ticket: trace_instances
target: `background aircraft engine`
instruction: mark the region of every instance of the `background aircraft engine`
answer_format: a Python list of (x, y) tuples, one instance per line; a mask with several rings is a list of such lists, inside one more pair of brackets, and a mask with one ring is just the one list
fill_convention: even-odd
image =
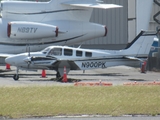
[(18, 21), (16, 22), (9, 22), (8, 24), (7, 33), (9, 38), (20, 39), (36, 39), (41, 38), (56, 37), (58, 36), (58, 27), (56, 26), (51, 25), (47, 24), (38, 23), (34, 22), (24, 22)]

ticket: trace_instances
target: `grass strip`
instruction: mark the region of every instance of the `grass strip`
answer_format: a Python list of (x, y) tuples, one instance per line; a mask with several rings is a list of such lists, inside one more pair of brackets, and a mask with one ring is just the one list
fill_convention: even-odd
[(124, 86), (102, 87), (85, 87), (63, 86), (35, 86), (29, 87), (0, 87), (0, 116), (4, 116), (12, 118), (18, 118), (30, 116), (44, 116), (67, 115), (72, 115), (91, 114), (110, 115), (115, 116), (119, 116), (125, 114), (137, 114), (156, 115), (160, 113), (160, 86)]

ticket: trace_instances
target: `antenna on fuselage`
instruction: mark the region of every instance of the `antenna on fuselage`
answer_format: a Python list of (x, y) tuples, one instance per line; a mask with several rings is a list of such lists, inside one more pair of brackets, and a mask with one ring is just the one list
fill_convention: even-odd
[(28, 53), (29, 58), (30, 56), (30, 44), (28, 44), (28, 49), (29, 47)]
[(82, 48), (81, 47), (83, 43), (79, 45), (78, 48)]
[(80, 46), (77, 47), (80, 48), (81, 48), (81, 44)]

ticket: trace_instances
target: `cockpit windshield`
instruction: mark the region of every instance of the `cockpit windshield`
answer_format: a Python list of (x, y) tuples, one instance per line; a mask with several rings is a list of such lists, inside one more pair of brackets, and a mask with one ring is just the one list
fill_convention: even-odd
[(41, 51), (43, 54), (45, 54), (51, 49), (48, 47), (44, 49)]
[(48, 54), (48, 55), (61, 56), (62, 54), (62, 48), (55, 48), (51, 49), (49, 53)]

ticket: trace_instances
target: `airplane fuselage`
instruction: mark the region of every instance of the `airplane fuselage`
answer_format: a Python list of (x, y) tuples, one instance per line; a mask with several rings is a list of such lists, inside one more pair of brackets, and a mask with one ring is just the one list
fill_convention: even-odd
[[(79, 42), (83, 42), (83, 41), (92, 39), (98, 37), (105, 36), (106, 34), (106, 27), (101, 25), (96, 24), (87, 22), (75, 21), (62, 20), (60, 21), (52, 21), (45, 23), (45, 24), (50, 25), (58, 26), (59, 33), (56, 33), (59, 35), (43, 38), (38, 38), (39, 35), (43, 33), (45, 36), (45, 32), (41, 31), (43, 32), (39, 34), (37, 34), (37, 39), (36, 36), (32, 39), (33, 38), (16, 38), (16, 35), (18, 36), (19, 33), (22, 36), (30, 36), (31, 33), (34, 34), (44, 27), (42, 26), (31, 27), (23, 26), (17, 27), (15, 31), (16, 34), (13, 39), (8, 37), (7, 29), (8, 23), (9, 23), (13, 20), (7, 20), (2, 18), (1, 20), (0, 18), (0, 43), (1, 53), (20, 53), (28, 51), (26, 46), (29, 45), (31, 51), (38, 51), (50, 45), (70, 45)], [(47, 28), (45, 28), (44, 29), (46, 29), (46, 34), (48, 33)], [(43, 22), (38, 24), (44, 24)], [(55, 34), (54, 31), (53, 34)]]
[[(41, 69), (47, 69), (59, 71), (57, 70), (65, 66), (71, 70), (85, 70), (101, 68), (105, 68), (113, 66), (121, 65), (125, 65), (137, 67), (140, 65), (140, 62), (135, 60), (131, 60), (123, 58), (124, 53), (122, 52), (116, 52), (115, 54), (107, 52), (105, 51), (107, 50), (94, 50), (75, 48), (63, 46), (56, 46), (52, 47), (49, 47), (39, 52), (26, 53), (15, 55), (6, 59), (6, 63), (16, 66), (20, 69), (28, 69), (32, 70)], [(54, 53), (50, 53), (53, 51), (54, 51)], [(58, 63), (56, 62), (59, 61)], [(73, 62), (74, 60), (74, 64)], [(29, 68), (28, 66), (29, 64)]]

